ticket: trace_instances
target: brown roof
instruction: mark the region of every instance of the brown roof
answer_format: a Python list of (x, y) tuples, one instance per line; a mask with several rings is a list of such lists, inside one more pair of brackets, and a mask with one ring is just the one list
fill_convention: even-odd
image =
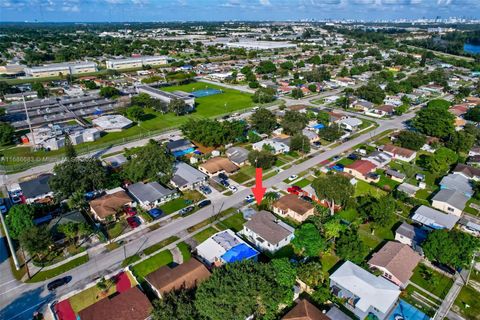
[(267, 211), (261, 211), (254, 214), (251, 218), (245, 225), (245, 227), (251, 230), (256, 234), (267, 241), (272, 244), (276, 244), (286, 238), (293, 233), (293, 227), (289, 230), (287, 226), (273, 215), (273, 214)]
[(305, 299), (303, 299), (298, 302), (296, 306), (285, 315), (281, 320), (331, 320), (328, 316), (324, 314), (317, 308), (312, 304)]
[(287, 210), (289, 209), (301, 215), (302, 215), (313, 209), (313, 205), (310, 203), (299, 198), (297, 195), (293, 194), (287, 194), (289, 195), (285, 195), (275, 202), (274, 202), (273, 206), (278, 208), (282, 210)]
[(397, 146), (391, 144), (387, 144), (383, 146), (382, 145), (381, 149), (386, 152), (392, 153), (393, 154), (402, 156), (407, 158), (412, 156), (415, 152), (415, 151), (405, 148)]
[(452, 106), (448, 111), (456, 116), (460, 116), (464, 114), (468, 111), (469, 107), (469, 105), (467, 104), (460, 104)]
[(221, 157), (216, 157), (208, 160), (204, 163), (199, 166), (200, 167), (204, 168), (205, 170), (211, 174), (214, 174), (223, 170), (224, 171), (228, 173), (232, 173), (238, 170), (239, 168), (232, 162), (229, 159)]
[(458, 163), (453, 171), (456, 172), (460, 172), (471, 178), (480, 176), (480, 169), (470, 166), (462, 164)]
[(103, 299), (84, 309), (79, 312), (79, 315), (82, 320), (102, 320), (106, 319), (125, 320), (144, 320), (148, 318), (153, 308), (149, 300), (139, 288), (135, 286), (125, 292)]
[(119, 191), (114, 193), (105, 195), (99, 198), (95, 199), (90, 202), (90, 206), (93, 211), (101, 218), (105, 218), (116, 213), (125, 205), (131, 202), (132, 200), (125, 191)]
[(393, 241), (389, 241), (377, 252), (372, 257), (367, 263), (371, 266), (375, 266), (382, 267), (386, 269), (404, 284), (409, 280), (413, 273), (413, 271), (422, 258), (411, 248), (408, 245)]
[(392, 105), (388, 105), (384, 104), (386, 105), (382, 105), (376, 108), (376, 109), (389, 113), (393, 113), (395, 111), (395, 107)]
[(146, 280), (157, 290), (161, 293), (165, 293), (182, 288), (191, 288), (196, 286), (196, 284), (206, 279), (210, 276), (209, 270), (200, 262), (193, 258), (188, 261), (173, 268), (164, 266), (151, 273), (146, 276)]
[(346, 166), (346, 168), (352, 169), (360, 173), (365, 176), (370, 173), (376, 169), (376, 165), (371, 162), (367, 160), (356, 160), (356, 161)]

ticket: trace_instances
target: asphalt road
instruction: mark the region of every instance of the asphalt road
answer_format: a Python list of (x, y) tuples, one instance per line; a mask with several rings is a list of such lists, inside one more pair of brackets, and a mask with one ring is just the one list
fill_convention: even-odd
[[(34, 284), (27, 284), (6, 278), (6, 282), (0, 284), (0, 319), (30, 319), (33, 312), (37, 309), (45, 306), (48, 302), (52, 301), (70, 291), (81, 288), (102, 275), (120, 269), (120, 264), (126, 257), (130, 256), (147, 247), (163, 240), (201, 222), (226, 209), (241, 205), (247, 195), (251, 193), (249, 189), (245, 188), (230, 196), (213, 201), (211, 206), (205, 208), (187, 217), (175, 220), (165, 226), (148, 233), (145, 237), (138, 238), (113, 251), (99, 254), (93, 254), (89, 262), (70, 271), (65, 274), (73, 277), (71, 282), (54, 293), (49, 293), (45, 288), (46, 282)], [(263, 182), (265, 187), (271, 187), (280, 183), (291, 175), (299, 173), (317, 165), (321, 162), (351, 149), (355, 146), (368, 140), (373, 136), (389, 129), (399, 129), (403, 127), (405, 121), (413, 117), (413, 114), (406, 114), (391, 120), (379, 120), (380, 126), (373, 131), (359, 136), (332, 149), (319, 154), (308, 160), (283, 171)]]

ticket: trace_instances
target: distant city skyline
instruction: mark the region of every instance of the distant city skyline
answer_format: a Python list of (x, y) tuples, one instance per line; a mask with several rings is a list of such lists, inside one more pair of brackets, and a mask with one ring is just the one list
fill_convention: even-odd
[(0, 21), (59, 22), (108, 22), (189, 21), (257, 20), (303, 20), (308, 19), (323, 20), (327, 19), (380, 20), (413, 19), (427, 18), (432, 19), (437, 17), (446, 18), (451, 16), (480, 19), (480, 0), (0, 0)]

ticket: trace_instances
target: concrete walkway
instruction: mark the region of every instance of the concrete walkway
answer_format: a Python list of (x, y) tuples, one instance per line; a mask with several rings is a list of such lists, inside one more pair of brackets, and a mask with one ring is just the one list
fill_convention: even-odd
[(174, 263), (178, 264), (182, 264), (183, 262), (183, 257), (182, 253), (178, 247), (176, 245), (174, 248), (170, 249), (171, 255), (172, 253), (173, 261)]

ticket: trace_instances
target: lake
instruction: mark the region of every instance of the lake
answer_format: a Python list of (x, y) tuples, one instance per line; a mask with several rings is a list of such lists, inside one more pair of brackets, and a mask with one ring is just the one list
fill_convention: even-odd
[(464, 46), (464, 51), (469, 53), (476, 54), (480, 54), (480, 45), (477, 45), (465, 43)]

